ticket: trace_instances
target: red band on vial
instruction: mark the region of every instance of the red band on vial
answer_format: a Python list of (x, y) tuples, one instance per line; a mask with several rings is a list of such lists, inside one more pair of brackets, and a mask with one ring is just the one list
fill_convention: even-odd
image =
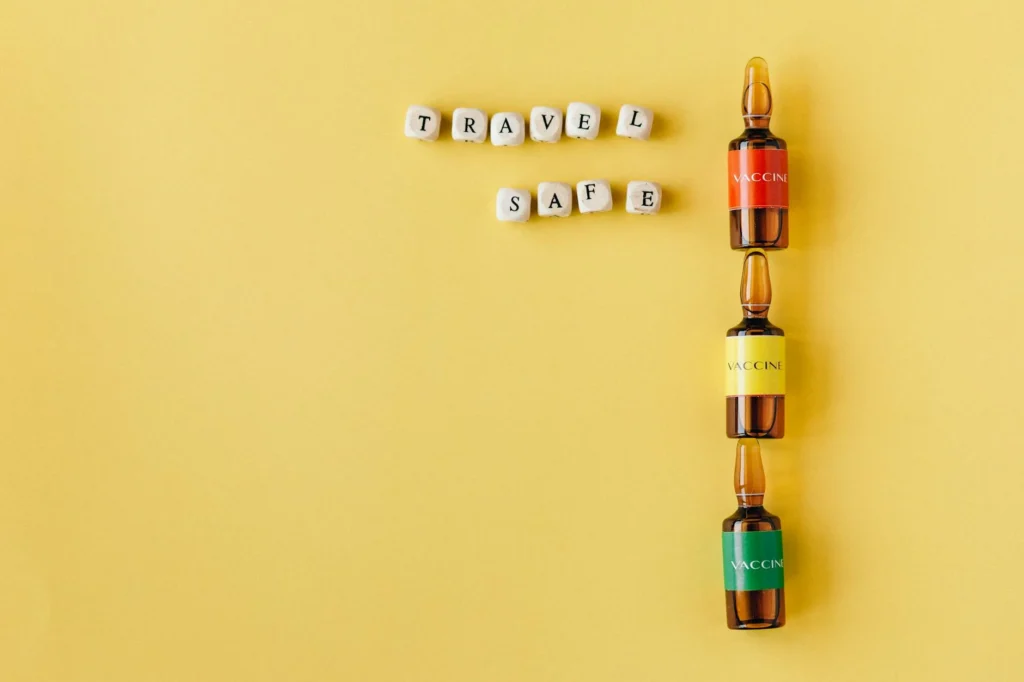
[(789, 208), (788, 175), (788, 161), (787, 150), (771, 149), (745, 149), (728, 151), (729, 189), (729, 209), (766, 208)]

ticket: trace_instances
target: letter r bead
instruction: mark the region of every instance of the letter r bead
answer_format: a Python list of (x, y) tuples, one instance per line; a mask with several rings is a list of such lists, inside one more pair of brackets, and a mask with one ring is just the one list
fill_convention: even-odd
[(452, 138), (456, 141), (478, 143), (484, 143), (488, 136), (488, 119), (486, 113), (481, 110), (472, 108), (456, 108), (453, 113), (452, 120)]

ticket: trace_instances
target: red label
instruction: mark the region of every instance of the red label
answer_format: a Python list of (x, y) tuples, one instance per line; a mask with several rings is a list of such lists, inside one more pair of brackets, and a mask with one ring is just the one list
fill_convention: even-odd
[(745, 149), (728, 151), (729, 189), (729, 210), (741, 208), (789, 208), (788, 173), (788, 161), (787, 150), (771, 149)]

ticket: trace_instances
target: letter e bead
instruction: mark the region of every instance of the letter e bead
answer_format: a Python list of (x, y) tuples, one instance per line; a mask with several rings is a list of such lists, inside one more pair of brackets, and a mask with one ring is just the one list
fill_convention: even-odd
[(577, 202), (581, 213), (589, 213), (610, 211), (612, 207), (612, 197), (610, 185), (606, 180), (585, 180), (577, 183)]
[(620, 110), (616, 131), (618, 136), (641, 140), (649, 139), (653, 125), (653, 113), (650, 109), (629, 105), (623, 105)]
[(490, 127), (491, 141), (494, 146), (514, 146), (521, 145), (525, 138), (525, 123), (522, 114), (511, 112), (499, 112), (492, 117)]
[(650, 215), (656, 214), (660, 209), (662, 198), (662, 190), (660, 184), (654, 182), (640, 181), (630, 181), (627, 186), (626, 205), (626, 211), (631, 214)]
[(601, 119), (601, 113), (598, 106), (579, 102), (573, 102), (568, 105), (566, 114), (565, 129), (567, 135), (572, 138), (583, 139), (594, 139), (598, 136)]
[(478, 109), (468, 108), (456, 108), (453, 113), (452, 122), (452, 138), (457, 141), (479, 143), (483, 143), (488, 137), (488, 121), (486, 113)]
[(496, 208), (496, 216), (499, 221), (524, 222), (529, 221), (531, 209), (531, 195), (528, 190), (509, 188), (500, 188), (497, 193)]
[(405, 136), (412, 138), (427, 141), (436, 141), (440, 130), (441, 115), (438, 110), (423, 106), (413, 105), (408, 108), (405, 120)]

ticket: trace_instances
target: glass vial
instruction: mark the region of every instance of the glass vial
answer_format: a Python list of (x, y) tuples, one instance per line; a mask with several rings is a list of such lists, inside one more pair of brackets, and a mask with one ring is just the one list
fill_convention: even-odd
[(767, 63), (761, 57), (754, 57), (747, 63), (742, 101), (742, 113), (745, 125), (744, 133), (730, 142), (728, 152), (730, 244), (733, 249), (759, 248), (768, 249), (784, 249), (788, 247), (788, 220), (789, 204), (787, 147), (784, 140), (774, 135), (768, 128), (773, 106)]
[(751, 439), (740, 439), (737, 443), (734, 486), (739, 506), (736, 512), (722, 522), (723, 565), (725, 584), (727, 625), (731, 629), (761, 629), (778, 628), (785, 624), (784, 576), (781, 519), (764, 509), (765, 478), (758, 441)]
[(783, 329), (771, 323), (767, 317), (772, 297), (768, 261), (765, 252), (754, 248), (745, 254), (741, 278), (740, 295), (743, 317), (740, 323), (728, 330), (726, 340), (726, 431), (729, 438), (783, 438), (785, 431), (785, 339)]

